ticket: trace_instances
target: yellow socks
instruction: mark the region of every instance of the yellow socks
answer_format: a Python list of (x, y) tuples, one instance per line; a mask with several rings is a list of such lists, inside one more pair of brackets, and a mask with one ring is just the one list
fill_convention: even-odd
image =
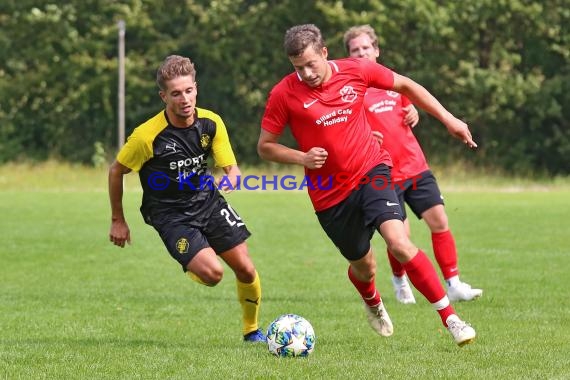
[(258, 329), (258, 317), (261, 300), (261, 286), (259, 277), (256, 271), (254, 281), (249, 284), (243, 283), (236, 279), (238, 299), (242, 307), (243, 333), (244, 335)]
[[(243, 335), (249, 333), (258, 329), (258, 318), (261, 299), (261, 286), (258, 273), (256, 271), (254, 280), (251, 284), (243, 283), (236, 279), (238, 300), (242, 308)], [(211, 286), (211, 285), (204, 282), (196, 275), (188, 270), (187, 275), (194, 281), (202, 285)]]

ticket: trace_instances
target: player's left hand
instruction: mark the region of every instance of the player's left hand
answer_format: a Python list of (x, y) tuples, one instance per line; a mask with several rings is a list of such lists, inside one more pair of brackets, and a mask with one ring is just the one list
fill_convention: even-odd
[(450, 134), (464, 142), (468, 147), (473, 148), (477, 148), (477, 144), (473, 139), (470, 131), (466, 123), (454, 117), (446, 122), (446, 126)]
[(413, 105), (414, 104), (410, 104), (407, 106), (402, 108), (405, 113), (404, 119), (404, 123), (410, 127), (411, 128), (413, 128), (418, 124), (419, 120), (419, 114), (417, 110)]
[(239, 176), (230, 174), (224, 175), (223, 182), (221, 178), (216, 179), (215, 184), (219, 191), (223, 192), (224, 194), (228, 194), (235, 190), (238, 186), (239, 182)]
[(226, 194), (230, 193), (236, 189), (239, 189), (241, 175), (241, 171), (237, 165), (230, 165), (223, 168), (225, 175), (215, 180), (215, 184), (218, 190)]

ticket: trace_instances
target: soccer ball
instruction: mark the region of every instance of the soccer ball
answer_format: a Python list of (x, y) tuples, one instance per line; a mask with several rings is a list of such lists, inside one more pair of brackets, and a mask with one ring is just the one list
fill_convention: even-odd
[(312, 325), (304, 318), (295, 314), (284, 314), (277, 318), (269, 325), (266, 336), (269, 352), (279, 357), (307, 357), (314, 349), (316, 338)]

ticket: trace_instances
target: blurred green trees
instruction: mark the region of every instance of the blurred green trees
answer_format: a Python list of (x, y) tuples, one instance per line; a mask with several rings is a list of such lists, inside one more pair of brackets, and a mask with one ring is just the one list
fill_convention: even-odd
[(350, 25), (370, 23), (380, 36), (381, 61), (387, 66), (418, 81), (436, 95), (448, 109), (468, 122), (480, 147), (476, 152), (467, 152), (463, 145), (451, 139), (438, 121), (424, 113), (416, 132), (431, 162), (445, 163), (463, 161), (516, 173), (570, 174), (570, 5), (568, 0), (477, 0), (455, 1), (418, 0), (272, 1), (224, 0), (210, 1), (124, 0), (70, 0), (63, 2), (20, 0), (4, 0), (0, 6), (0, 162), (54, 157), (72, 162), (91, 163), (97, 147), (109, 153), (117, 150), (117, 21), (123, 19), (126, 23), (126, 117), (127, 133), (162, 107), (154, 80), (156, 67), (167, 54), (190, 55), (198, 69), (199, 105), (220, 113), (226, 122), (239, 162), (252, 164), (259, 163), (255, 147), (259, 131), (259, 123), (268, 91), (284, 75), (292, 70), (282, 48), (283, 33), (294, 24), (315, 23), (320, 27), (328, 41), (330, 58), (343, 58), (342, 34)]

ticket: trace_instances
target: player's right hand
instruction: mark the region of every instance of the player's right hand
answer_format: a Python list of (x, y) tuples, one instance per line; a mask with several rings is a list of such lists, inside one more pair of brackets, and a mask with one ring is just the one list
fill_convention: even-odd
[(322, 167), (325, 163), (328, 156), (328, 152), (323, 148), (318, 147), (314, 147), (305, 153), (303, 162), (304, 166), (309, 169), (318, 169)]
[(125, 221), (113, 220), (111, 226), (109, 236), (110, 240), (113, 244), (122, 248), (125, 246), (125, 243), (131, 244), (129, 227)]
[(373, 137), (376, 138), (379, 144), (382, 145), (383, 141), (383, 134), (381, 132), (377, 131), (372, 131)]

